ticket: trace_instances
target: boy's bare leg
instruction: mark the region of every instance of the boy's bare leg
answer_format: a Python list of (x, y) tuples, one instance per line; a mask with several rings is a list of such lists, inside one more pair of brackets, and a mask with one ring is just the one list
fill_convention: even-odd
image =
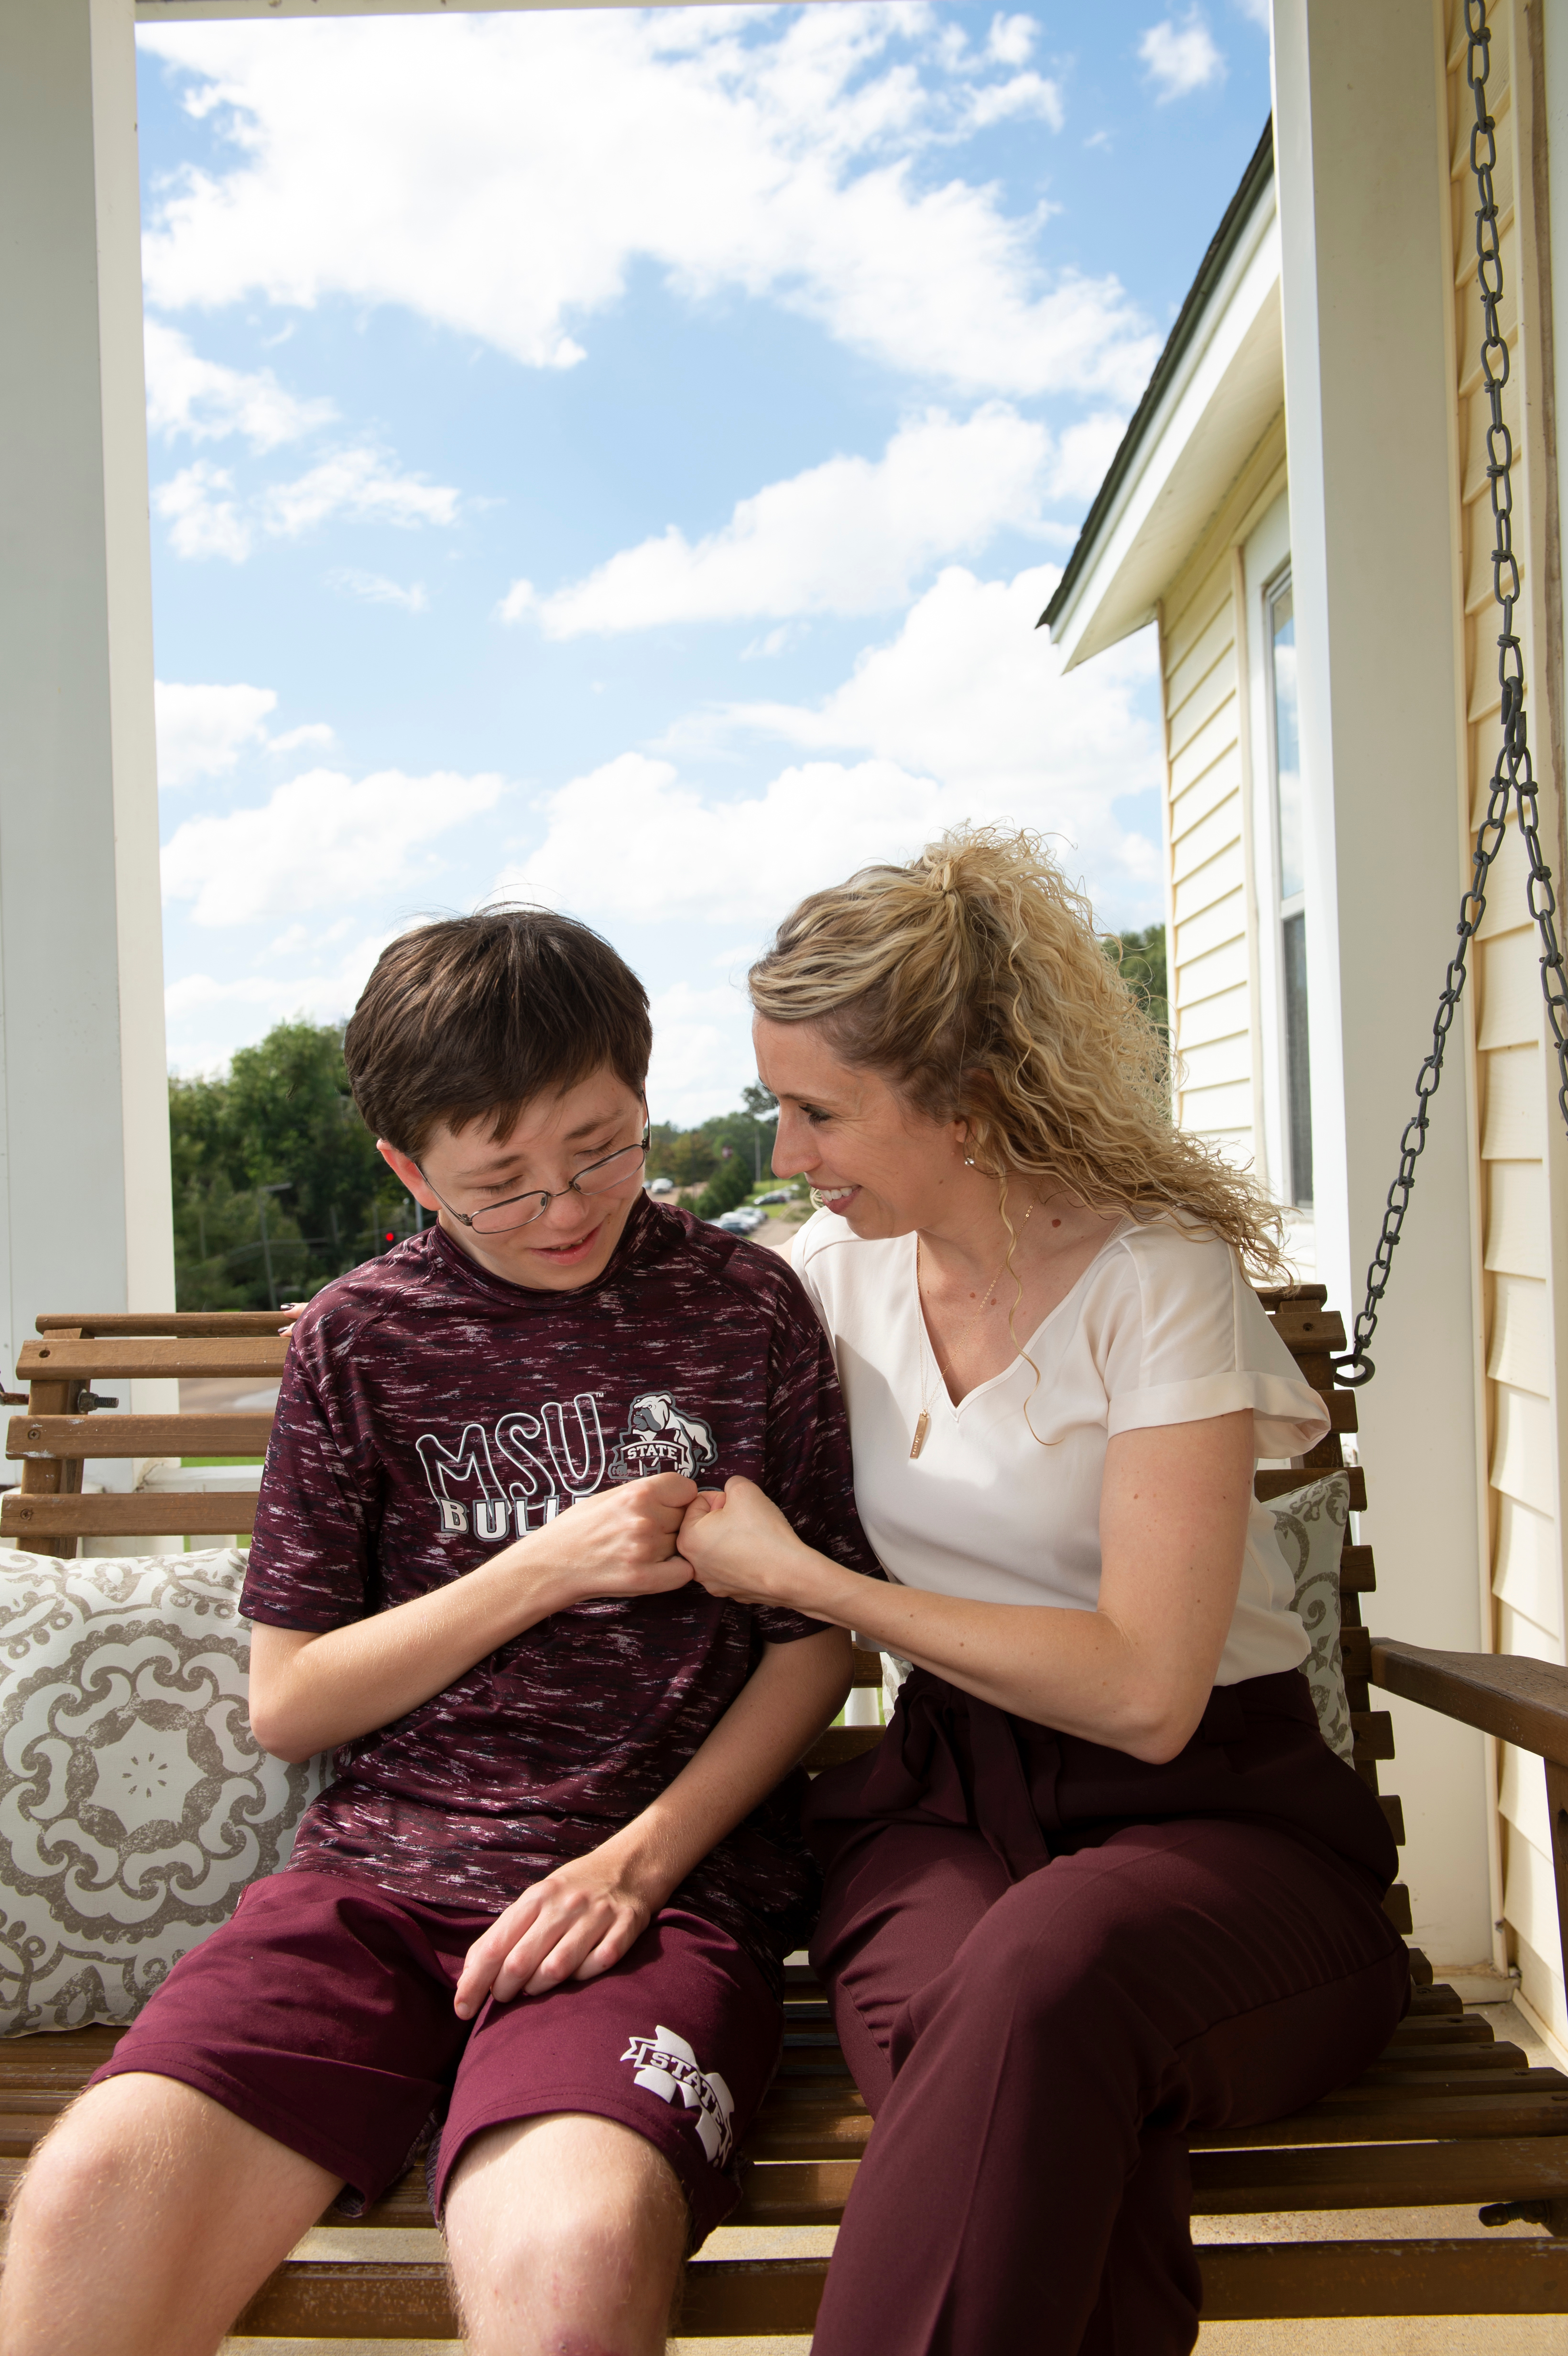
[(446, 2191), (445, 2227), (470, 2356), (662, 2356), (689, 2225), (686, 2201), (674, 2172), (655, 2147), (629, 2128), (593, 2115), (555, 2115), (509, 2124), (475, 2137), (464, 2152)]
[(67, 2113), (39, 2148), (15, 2204), (0, 2297), (0, 2356), (212, 2356), (237, 2314), (334, 2197), (341, 2179), (276, 2142), (193, 2088), (159, 2075), (128, 2072), (92, 2088)]

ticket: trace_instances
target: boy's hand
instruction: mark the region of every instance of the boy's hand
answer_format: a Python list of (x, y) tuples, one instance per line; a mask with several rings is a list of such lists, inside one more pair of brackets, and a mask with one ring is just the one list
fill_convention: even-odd
[(786, 1519), (758, 1485), (741, 1476), (732, 1476), (722, 1493), (699, 1491), (686, 1510), (676, 1543), (699, 1582), (712, 1595), (752, 1603), (791, 1603), (790, 1575), (805, 1554)]
[(675, 1473), (662, 1473), (600, 1491), (574, 1504), (568, 1513), (514, 1545), (517, 1560), (537, 1570), (544, 1561), (555, 1566), (581, 1600), (597, 1597), (639, 1595), (670, 1590), (688, 1582), (691, 1569), (676, 1549), (683, 1515), (699, 1494), (694, 1482)]
[(488, 1995), (504, 2003), (523, 1993), (538, 1996), (569, 1980), (597, 1977), (622, 1958), (650, 1922), (656, 1906), (638, 1890), (608, 1845), (557, 1869), (510, 1905), (467, 1952), (453, 2006), (460, 2019), (473, 2019)]

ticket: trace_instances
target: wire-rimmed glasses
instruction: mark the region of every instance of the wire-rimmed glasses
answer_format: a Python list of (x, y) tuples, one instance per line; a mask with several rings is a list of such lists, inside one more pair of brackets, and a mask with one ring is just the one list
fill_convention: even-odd
[(442, 1197), (420, 1165), (415, 1164), (443, 1208), (463, 1226), (477, 1235), (495, 1235), (513, 1231), (536, 1221), (553, 1201), (570, 1193), (593, 1196), (640, 1182), (651, 1138), (651, 1121), (645, 1121), (640, 1141), (591, 1163), (559, 1191), (534, 1190), (485, 1206), (472, 1215), (457, 1209)]

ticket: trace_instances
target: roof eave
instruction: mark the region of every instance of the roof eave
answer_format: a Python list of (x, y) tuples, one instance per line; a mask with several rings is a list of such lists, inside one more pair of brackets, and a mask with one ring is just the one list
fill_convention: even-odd
[(1251, 230), (1263, 197), (1274, 180), (1275, 166), (1272, 115), (1230, 204), (1208, 248), (1141, 399), (1091, 506), (1061, 577), (1036, 626), (1050, 626), (1053, 640), (1093, 567), (1093, 560), (1114, 527), (1142, 456), (1181, 377), (1184, 364), (1205, 327), (1211, 309)]

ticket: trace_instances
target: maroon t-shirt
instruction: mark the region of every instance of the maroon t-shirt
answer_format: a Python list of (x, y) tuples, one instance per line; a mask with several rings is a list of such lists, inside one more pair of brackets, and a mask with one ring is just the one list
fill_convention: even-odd
[[(266, 1624), (323, 1633), (432, 1591), (603, 1486), (671, 1469), (714, 1488), (737, 1472), (760, 1483), (805, 1541), (858, 1571), (878, 1570), (856, 1520), (847, 1428), (828, 1346), (801, 1286), (780, 1258), (641, 1196), (603, 1275), (572, 1292), (533, 1291), (488, 1274), (435, 1227), (335, 1282), (315, 1297), (295, 1324), (262, 1482), (241, 1612)], [(337, 1752), (337, 1777), (303, 1819), (292, 1861), (440, 1903), (503, 1907), (534, 1880), (601, 1843), (665, 1789), (744, 1686), (765, 1645), (816, 1633), (818, 1624), (793, 1612), (720, 1601), (693, 1582), (653, 1597), (592, 1600), (539, 1622), (415, 1710)], [(804, 1779), (797, 1771), (681, 1885), (680, 1900), (732, 1933), (768, 1969), (807, 1929), (816, 1883), (796, 1825)]]

